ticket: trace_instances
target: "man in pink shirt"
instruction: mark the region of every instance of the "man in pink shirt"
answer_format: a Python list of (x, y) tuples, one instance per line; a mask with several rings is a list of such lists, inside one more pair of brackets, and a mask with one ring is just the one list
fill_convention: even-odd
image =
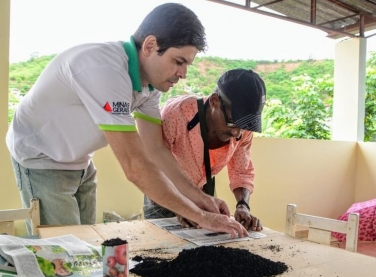
[[(161, 109), (164, 142), (173, 154), (180, 165), (195, 185), (208, 193), (207, 187), (209, 186), (209, 194), (214, 194), (214, 177), (227, 165), (231, 188), (237, 201), (236, 210), (234, 216), (237, 221), (242, 223), (245, 228), (258, 231), (262, 230), (262, 224), (255, 216), (251, 215), (249, 205), (249, 198), (254, 188), (254, 167), (251, 160), (251, 146), (254, 132), (261, 132), (261, 115), (265, 100), (266, 89), (263, 80), (253, 70), (238, 69), (228, 71), (221, 76), (214, 91), (210, 96), (204, 97), (204, 102), (202, 110), (204, 116), (199, 117), (199, 109), (196, 95), (186, 95), (169, 98)], [(173, 217), (174, 213), (160, 206), (145, 196), (144, 203), (144, 215), (146, 219), (152, 218)], [(179, 220), (184, 226), (195, 225), (195, 223), (178, 216)], [(205, 139), (208, 156), (207, 171), (205, 165)], [(206, 124), (206, 128), (202, 129)]]

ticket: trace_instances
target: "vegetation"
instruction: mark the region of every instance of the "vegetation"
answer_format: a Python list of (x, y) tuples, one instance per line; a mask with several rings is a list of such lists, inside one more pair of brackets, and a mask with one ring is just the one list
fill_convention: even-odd
[(263, 136), (294, 138), (323, 139), (330, 139), (330, 131), (328, 119), (331, 117), (331, 93), (333, 85), (333, 80), (329, 75), (313, 80), (309, 75), (300, 75), (291, 79), (295, 84), (294, 89), (291, 93), (292, 97), (292, 101), (289, 106), (284, 105), (280, 100), (268, 100), (263, 115), (264, 129)]
[(22, 96), (26, 94), (30, 89), (37, 79), (41, 72), (45, 67), (56, 55), (45, 56), (38, 58), (35, 53), (29, 60), (25, 62), (15, 63), (10, 65), (9, 88), (16, 88), (20, 91)]
[(366, 109), (365, 116), (365, 132), (364, 137), (365, 135), (364, 141), (376, 141), (376, 136), (375, 138), (376, 132), (376, 52), (371, 52), (371, 58), (367, 61), (366, 82), (366, 92), (365, 111)]
[(216, 81), (222, 73), (228, 70), (238, 68), (247, 68), (256, 71), (264, 79), (267, 89), (267, 98), (272, 99), (276, 98), (281, 100), (284, 104), (289, 105), (292, 101), (291, 91), (294, 91), (294, 82), (291, 78), (302, 74), (306, 71), (311, 73), (311, 78), (316, 78), (323, 77), (328, 74), (333, 76), (334, 64), (333, 60), (312, 61), (268, 62), (264, 61), (242, 60), (232, 60), (216, 57), (197, 57), (194, 62), (189, 68), (186, 79), (181, 81), (167, 93), (163, 94), (161, 101), (163, 103), (167, 99), (173, 96), (185, 93), (195, 93), (199, 95), (207, 95), (211, 94), (216, 85)]
[[(210, 95), (215, 88), (218, 77), (227, 70), (238, 68), (246, 68), (254, 70), (264, 79), (267, 90), (267, 100), (263, 114), (263, 131), (262, 136), (292, 138), (323, 139), (330, 139), (330, 125), (332, 114), (334, 60), (281, 61), (230, 60), (218, 57), (197, 57), (193, 65), (189, 67), (186, 79), (181, 81), (168, 92), (161, 96), (161, 105), (170, 97), (183, 94), (196, 94), (201, 96)], [(9, 123), (13, 116), (14, 110), (21, 97), (27, 93), (43, 69), (56, 55), (39, 57), (34, 54), (28, 61), (10, 65), (10, 91), (15, 90), (20, 91), (20, 98), (10, 92), (9, 109)], [(371, 53), (371, 57), (367, 62), (366, 91), (365, 141), (376, 141), (376, 53)]]

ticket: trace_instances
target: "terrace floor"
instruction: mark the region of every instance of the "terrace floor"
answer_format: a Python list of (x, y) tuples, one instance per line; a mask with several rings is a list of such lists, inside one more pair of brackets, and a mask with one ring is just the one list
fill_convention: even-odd
[[(372, 256), (376, 258), (376, 241), (358, 241), (357, 252), (365, 255)], [(345, 247), (345, 242), (338, 242), (334, 241), (330, 244), (334, 247), (339, 247), (344, 249)]]
[[(366, 255), (371, 256), (376, 258), (376, 241), (358, 241), (357, 252)], [(295, 231), (295, 237), (297, 237), (303, 239), (307, 239), (308, 235), (308, 230), (306, 227), (298, 226), (296, 233)], [(339, 242), (336, 238), (332, 236), (331, 242), (331, 246), (334, 247), (338, 247), (344, 249), (345, 249), (345, 246), (346, 242)]]

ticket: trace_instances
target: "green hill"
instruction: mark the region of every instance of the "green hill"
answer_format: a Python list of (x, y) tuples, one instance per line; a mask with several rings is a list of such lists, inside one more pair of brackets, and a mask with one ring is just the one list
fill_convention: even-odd
[[(171, 96), (192, 92), (202, 95), (207, 95), (211, 93), (216, 85), (216, 81), (222, 73), (230, 69), (239, 68), (247, 68), (256, 71), (264, 79), (267, 89), (267, 99), (278, 98), (285, 104), (289, 104), (292, 100), (291, 95), (294, 86), (291, 77), (306, 74), (315, 79), (323, 77), (327, 75), (333, 76), (334, 63), (333, 60), (328, 60), (288, 61), (284, 62), (268, 61), (242, 60), (233, 60), (217, 57), (197, 57), (194, 62), (193, 65), (189, 66), (186, 79), (181, 81), (172, 89), (167, 93), (163, 94), (161, 102)], [(10, 73), (9, 88), (15, 89), (19, 89), (22, 95), (26, 94), (34, 83), (41, 72), (44, 68), (56, 55), (48, 55), (50, 56), (34, 57), (29, 60), (24, 62), (16, 63), (10, 65)]]
[(228, 70), (238, 68), (246, 68), (251, 69), (258, 73), (264, 79), (266, 86), (268, 99), (276, 98), (280, 99), (283, 103), (288, 104), (292, 101), (291, 95), (294, 85), (292, 81), (292, 77), (307, 73), (313, 78), (321, 78), (327, 75), (333, 76), (334, 64), (334, 60), (308, 61), (297, 61), (279, 62), (265, 61), (243, 60), (233, 60), (216, 57), (197, 57), (192, 65), (189, 67), (186, 79), (181, 81), (172, 89), (167, 93), (163, 94), (161, 101), (164, 102), (168, 97), (181, 94), (187, 90), (202, 95), (209, 95), (215, 87), (216, 81), (222, 73)]
[[(202, 57), (198, 56), (188, 70), (186, 79), (182, 80), (167, 93), (162, 94), (161, 104), (169, 97), (193, 92), (199, 95), (207, 95), (211, 94), (216, 85), (217, 80), (221, 74), (230, 69), (241, 68), (251, 69), (258, 73), (264, 79), (267, 90), (267, 101), (263, 113), (263, 133), (258, 135), (277, 137), (320, 139), (330, 139), (330, 129), (329, 124), (332, 114), (334, 64), (334, 60), (292, 60), (280, 62), (276, 61), (234, 60), (217, 57)], [(27, 61), (10, 65), (9, 99), (8, 122), (12, 120), (13, 114), (20, 99), (17, 94), (25, 95), (30, 89), (43, 69), (57, 55), (51, 55), (40, 57), (33, 57)], [(367, 62), (365, 119), (365, 141), (376, 141), (376, 52), (371, 52), (371, 57)]]
[(26, 94), (27, 92), (35, 82), (41, 72), (45, 67), (56, 55), (50, 55), (48, 56), (44, 56), (37, 58), (32, 58), (27, 61), (18, 63), (14, 63), (10, 65), (9, 72), (9, 88), (14, 88), (19, 89), (22, 95)]
[[(183, 94), (194, 93), (201, 96), (211, 94), (215, 88), (217, 79), (227, 70), (238, 68), (245, 68), (254, 70), (264, 79), (267, 91), (267, 100), (263, 114), (263, 133), (257, 135), (276, 137), (322, 139), (330, 139), (330, 129), (328, 124), (332, 115), (333, 78), (334, 72), (334, 60), (308, 60), (274, 61), (234, 60), (217, 57), (202, 57), (198, 56), (188, 70), (186, 79), (180, 81), (170, 90), (162, 95), (160, 104), (170, 97)], [(21, 95), (25, 95), (33, 85), (43, 69), (56, 55), (34, 57), (27, 61), (10, 65), (10, 80), (9, 87), (12, 92), (10, 94), (8, 118), (10, 123), (20, 98), (15, 96), (19, 90)], [(367, 140), (374, 140), (376, 132), (375, 116), (372, 111), (376, 109), (376, 100), (367, 102), (366, 117), (366, 134)], [(368, 92), (367, 97), (375, 95), (372, 90)]]

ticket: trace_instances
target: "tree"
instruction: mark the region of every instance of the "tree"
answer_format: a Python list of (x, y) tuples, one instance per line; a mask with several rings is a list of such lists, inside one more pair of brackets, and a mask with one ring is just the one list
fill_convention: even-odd
[(10, 124), (12, 120), (17, 106), (20, 100), (20, 97), (16, 95), (10, 91), (8, 94), (8, 124)]
[[(187, 79), (182, 80), (166, 93), (162, 93), (160, 105), (164, 103), (168, 98), (183, 94), (195, 94), (199, 96), (211, 95), (215, 87), (217, 79), (225, 71), (239, 67), (252, 69), (259, 73), (265, 82), (267, 90), (267, 101), (263, 114), (263, 136), (290, 138), (330, 139), (329, 127), (332, 113), (333, 91), (333, 74), (334, 64), (333, 60), (311, 61), (292, 61), (280, 63), (276, 61), (230, 60), (217, 57), (197, 57), (187, 72)], [(28, 61), (10, 65), (9, 87), (19, 89), (21, 95), (25, 95), (33, 85), (43, 69), (56, 55), (45, 56), (39, 57), (39, 53), (34, 52)], [(371, 56), (367, 62), (365, 115), (364, 119), (365, 129), (365, 141), (376, 141), (376, 52), (370, 52)], [(8, 121), (10, 122), (20, 98), (10, 92), (9, 97), (9, 104)]]
[(285, 106), (279, 99), (275, 98), (276, 99), (271, 99), (266, 101), (262, 116), (263, 132), (260, 136), (273, 137), (285, 137), (284, 134), (288, 126), (292, 125), (294, 121), (294, 115), (291, 109)]
[(293, 97), (292, 103), (292, 107), (287, 107), (283, 106), (282, 102), (275, 99), (270, 100), (266, 105), (264, 113), (265, 129), (265, 135), (288, 138), (324, 139), (330, 139), (329, 119), (331, 116), (329, 106), (325, 105), (324, 101), (326, 97), (332, 91), (333, 81), (329, 75), (315, 80), (307, 75), (299, 76), (291, 78), (295, 84), (294, 89), (291, 93)]
[(376, 52), (371, 52), (371, 56), (367, 63), (366, 80), (366, 90), (365, 111), (365, 115), (364, 122), (365, 126), (364, 141), (376, 141)]

